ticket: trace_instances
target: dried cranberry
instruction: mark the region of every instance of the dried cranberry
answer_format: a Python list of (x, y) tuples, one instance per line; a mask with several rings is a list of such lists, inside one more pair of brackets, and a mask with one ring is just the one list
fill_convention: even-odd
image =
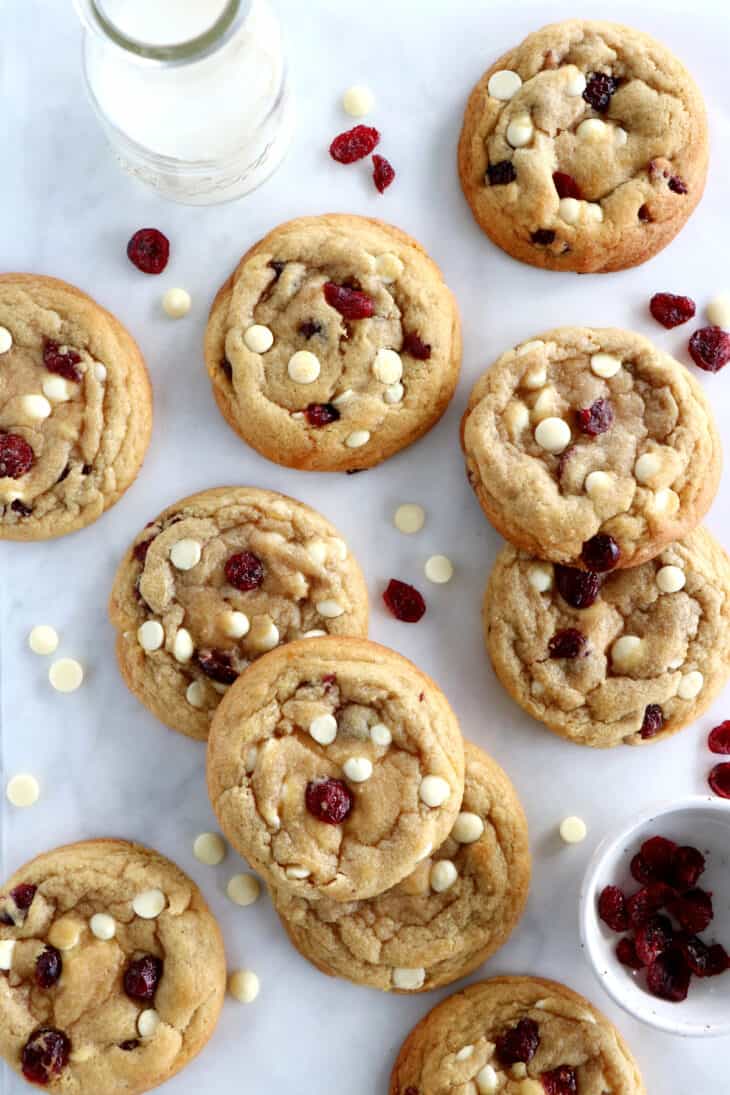
[(674, 947), (662, 953), (647, 970), (647, 987), (653, 995), (671, 1002), (682, 1002), (687, 996), (691, 975), (690, 969), (680, 948)]
[(234, 683), (238, 677), (238, 673), (233, 665), (231, 655), (224, 651), (212, 649), (214, 650), (200, 650), (196, 656), (197, 663), (201, 670), (210, 678), (220, 683), (229, 685)]
[(143, 1002), (148, 1002), (153, 1000), (163, 973), (163, 962), (159, 957), (148, 954), (132, 960), (126, 967), (123, 977), (123, 983), (125, 994), (132, 1000)]
[(614, 414), (612, 406), (609, 400), (605, 398), (599, 398), (590, 407), (578, 410), (576, 415), (577, 425), (580, 431), (590, 437), (595, 437), (608, 431), (614, 423)]
[(16, 887), (5, 897), (0, 897), (0, 924), (19, 926), (24, 922), (35, 895), (37, 887), (33, 885), (21, 883)]
[(554, 242), (556, 234), (554, 230), (546, 229), (541, 228), (531, 233), (531, 241), (538, 246), (548, 246)]
[(643, 740), (649, 739), (655, 736), (663, 729), (664, 723), (663, 711), (660, 705), (656, 704), (649, 704), (645, 709), (640, 734)]
[(635, 947), (637, 956), (645, 965), (649, 965), (672, 944), (674, 935), (671, 923), (667, 917), (660, 915), (654, 915), (646, 923), (637, 929), (635, 937)]
[(724, 755), (730, 755), (730, 720), (726, 720), (714, 728), (710, 733), (708, 739), (708, 747), (712, 753)]
[(225, 356), (221, 362), (221, 368), (228, 381), (232, 382), (233, 372), (232, 366), (229, 360)]
[(669, 189), (675, 193), (682, 195), (686, 194), (688, 192), (688, 188), (685, 182), (679, 176), (675, 175), (670, 177), (668, 183)]
[(652, 872), (642, 857), (641, 853), (637, 853), (631, 860), (630, 869), (633, 878), (644, 886), (653, 880)]
[(600, 592), (601, 586), (601, 576), (595, 573), (557, 564), (555, 568), (556, 585), (561, 596), (568, 604), (575, 608), (582, 609), (587, 608), (594, 604)]
[(730, 959), (724, 947), (720, 944), (707, 945), (695, 935), (682, 939), (680, 944), (690, 970), (700, 978), (717, 976), (727, 971), (730, 966)]
[(513, 163), (509, 160), (504, 160), (493, 164), (489, 164), (487, 168), (487, 177), (489, 182), (492, 186), (508, 184), (516, 180), (516, 171)]
[(676, 849), (673, 860), (670, 881), (678, 890), (685, 891), (695, 887), (699, 879), (704, 872), (706, 864), (705, 858), (699, 850), (691, 846), (682, 846)]
[(617, 886), (609, 885), (602, 890), (598, 902), (598, 915), (614, 932), (625, 932), (629, 925), (625, 895)]
[(419, 1090), (412, 1086), (408, 1086), (403, 1093), (403, 1095), (420, 1095)]
[(60, 350), (59, 344), (55, 341), (46, 338), (43, 349), (43, 361), (45, 368), (54, 373), (59, 375), (72, 382), (80, 382), (81, 374), (76, 367), (82, 359), (79, 353), (71, 349)]
[(581, 632), (573, 627), (556, 631), (549, 641), (548, 648), (550, 659), (572, 659), (587, 654), (588, 638)]
[(314, 336), (321, 333), (322, 329), (322, 325), (318, 321), (309, 320), (301, 323), (298, 328), (298, 332), (306, 339), (309, 340)]
[(340, 413), (337, 407), (331, 403), (311, 403), (306, 407), (305, 412), (306, 419), (310, 426), (319, 428), (327, 425), (340, 419)]
[(635, 929), (642, 927), (662, 908), (667, 907), (676, 896), (676, 892), (669, 886), (662, 882), (650, 882), (649, 884), (629, 897), (626, 902), (626, 907), (630, 925)]
[(529, 1063), (534, 1056), (540, 1043), (539, 1028), (537, 1022), (529, 1018), (522, 1018), (516, 1026), (506, 1031), (495, 1039), (496, 1053), (500, 1062), (506, 1066), (510, 1066), (518, 1062)]
[(329, 148), (330, 155), (337, 163), (350, 164), (370, 155), (379, 142), (380, 135), (377, 129), (363, 125), (358, 125), (350, 130), (342, 133), (335, 137)]
[(614, 569), (620, 560), (621, 552), (619, 547), (613, 537), (607, 534), (598, 533), (582, 545), (581, 558), (588, 569), (602, 573)]
[(540, 1077), (546, 1095), (577, 1095), (577, 1074), (574, 1068), (564, 1065), (548, 1072), (542, 1073)]
[(583, 195), (581, 189), (574, 178), (568, 174), (561, 172), (554, 172), (552, 176), (553, 182), (559, 198), (574, 198), (582, 201)]
[(17, 479), (24, 475), (32, 468), (35, 459), (33, 450), (29, 443), (19, 435), (10, 433), (1, 433), (0, 438), (0, 477), (6, 477)]
[(624, 965), (634, 970), (638, 970), (643, 968), (644, 964), (638, 956), (634, 942), (630, 937), (624, 937), (618, 943), (616, 947), (616, 955), (619, 961)]
[(424, 599), (420, 592), (412, 586), (397, 579), (391, 579), (383, 594), (383, 600), (386, 606), (397, 619), (406, 622), (418, 622), (427, 610)]
[(696, 309), (695, 302), (689, 297), (667, 293), (658, 293), (651, 297), (649, 308), (653, 317), (667, 329), (671, 329), (686, 322), (695, 315)]
[(132, 1051), (136, 1049), (140, 1044), (139, 1039), (130, 1039), (124, 1041), (120, 1043), (118, 1048), (124, 1051)]
[(239, 591), (249, 591), (260, 587), (264, 578), (264, 567), (262, 561), (253, 552), (245, 551), (232, 555), (227, 561), (224, 568), (227, 581)]
[(274, 275), (273, 283), (277, 282), (281, 276), (286, 265), (286, 262), (282, 260), (272, 259), (266, 265), (274, 271), (275, 277)]
[(694, 888), (683, 895), (675, 898), (669, 905), (669, 911), (679, 922), (683, 929), (693, 934), (698, 934), (706, 929), (713, 919), (712, 894), (699, 888)]
[(389, 187), (396, 177), (396, 172), (388, 160), (377, 154), (372, 156), (374, 168), (373, 169), (373, 181), (376, 188), (381, 194)]
[(31, 1082), (46, 1086), (56, 1076), (60, 1074), (68, 1062), (72, 1045), (66, 1034), (54, 1027), (38, 1027), (31, 1033), (21, 1053), (21, 1064), (24, 1077)]
[(715, 766), (711, 771), (708, 778), (708, 782), (711, 789), (717, 796), (730, 799), (730, 762), (723, 762)]
[(334, 779), (327, 779), (319, 781), (312, 781), (307, 784), (305, 795), (306, 808), (313, 817), (328, 824), (339, 824), (345, 820), (351, 812), (353, 804), (352, 795), (348, 787), (342, 780)]
[(699, 329), (689, 339), (689, 351), (696, 365), (706, 371), (714, 373), (722, 369), (730, 360), (730, 334), (715, 325)]
[(597, 112), (604, 113), (608, 110), (611, 99), (618, 86), (618, 80), (610, 75), (598, 72), (591, 75), (588, 79), (585, 89), (582, 94), (583, 99)]
[(652, 217), (651, 212), (647, 204), (643, 204), (638, 211), (638, 216), (639, 220), (645, 223), (651, 223), (653, 218)]
[(404, 332), (401, 347), (401, 353), (405, 353), (417, 360), (424, 361), (430, 359), (431, 353), (431, 345), (426, 343), (414, 332)]
[(10, 892), (10, 895), (19, 910), (26, 911), (30, 908), (38, 888), (34, 885), (21, 883)]
[(38, 956), (36, 960), (35, 973), (36, 984), (43, 989), (47, 989), (53, 986), (61, 976), (63, 965), (60, 952), (54, 946), (46, 945), (44, 949)]
[(364, 319), (373, 316), (375, 310), (374, 301), (364, 292), (343, 285), (327, 282), (323, 288), (325, 299), (329, 305), (339, 312), (345, 319), (352, 320)]
[(11, 504), (11, 510), (17, 513), (22, 517), (27, 517), (31, 515), (33, 511), (32, 507), (29, 506), (19, 499), (15, 499)]
[(153, 228), (147, 228), (136, 231), (127, 244), (127, 255), (130, 260), (141, 272), (154, 275), (160, 274), (166, 268), (169, 258), (170, 246), (168, 238), (158, 230)]
[(648, 839), (641, 845), (641, 855), (649, 870), (654, 881), (668, 881), (671, 875), (677, 844), (659, 835)]
[(140, 542), (135, 545), (133, 549), (133, 554), (135, 559), (144, 564), (148, 552), (156, 537), (154, 536), (146, 540)]

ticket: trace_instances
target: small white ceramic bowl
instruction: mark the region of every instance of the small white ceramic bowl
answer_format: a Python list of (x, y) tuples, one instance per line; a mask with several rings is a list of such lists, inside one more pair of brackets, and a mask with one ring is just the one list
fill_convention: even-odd
[(630, 821), (617, 833), (606, 838), (597, 849), (587, 869), (580, 897), (580, 927), (582, 944), (599, 982), (616, 1003), (636, 1018), (657, 1029), (685, 1037), (716, 1036), (730, 1034), (730, 971), (713, 978), (692, 978), (687, 999), (679, 1004), (662, 1000), (647, 992), (644, 972), (634, 973), (618, 961), (614, 951), (620, 935), (611, 931), (598, 917), (598, 898), (605, 885), (617, 885), (629, 895), (641, 887), (630, 875), (630, 862), (642, 843), (651, 836), (662, 835), (682, 845), (696, 846), (707, 858), (707, 867), (698, 884), (713, 893), (714, 920), (701, 937), (708, 942), (721, 942), (730, 952), (730, 801), (710, 796), (693, 796), (670, 804), (648, 809)]

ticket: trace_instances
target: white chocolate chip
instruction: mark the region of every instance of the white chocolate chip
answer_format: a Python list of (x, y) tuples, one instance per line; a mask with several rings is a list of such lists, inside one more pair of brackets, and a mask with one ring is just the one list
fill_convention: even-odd
[(394, 968), (392, 972), (392, 981), (395, 988), (403, 990), (412, 991), (420, 989), (423, 985), (425, 981), (425, 970), (421, 968)]
[(534, 131), (531, 119), (528, 115), (524, 114), (517, 117), (512, 120), (507, 127), (506, 136), (507, 142), (514, 148), (519, 148), (528, 145), (532, 140)]
[(160, 1023), (159, 1015), (155, 1009), (151, 1008), (142, 1011), (139, 1015), (137, 1021), (137, 1029), (141, 1038), (151, 1038), (155, 1033)]
[(527, 1068), (525, 1062), (519, 1061), (512, 1065), (510, 1070), (513, 1078), (517, 1079), (521, 1079), (527, 1076)]
[(545, 385), (547, 378), (547, 366), (543, 363), (539, 363), (534, 365), (526, 371), (521, 380), (521, 386), (530, 390), (536, 390), (541, 388)]
[(198, 681), (192, 681), (188, 686), (186, 690), (186, 700), (192, 707), (200, 709), (205, 705), (205, 695), (203, 685)]
[(478, 814), (466, 811), (462, 811), (458, 816), (451, 832), (451, 836), (457, 843), (466, 844), (470, 844), (475, 842), (480, 839), (484, 832), (484, 822)]
[(322, 616), (329, 619), (337, 618), (344, 614), (344, 608), (335, 600), (330, 599), (317, 602), (316, 607), (318, 613)]
[(248, 1004), (254, 1001), (258, 996), (260, 989), (260, 982), (258, 977), (253, 971), (247, 970), (237, 970), (232, 973), (229, 978), (228, 986), (230, 994), (239, 1002)]
[(656, 583), (661, 593), (670, 594), (680, 591), (684, 586), (686, 581), (686, 577), (683, 571), (679, 566), (667, 565), (660, 568), (656, 575)]
[(610, 474), (603, 471), (598, 470), (589, 473), (584, 482), (584, 488), (587, 495), (594, 500), (604, 499), (614, 490), (614, 479)]
[(164, 630), (159, 621), (149, 620), (143, 623), (138, 629), (137, 634), (137, 638), (140, 645), (146, 652), (152, 652), (161, 648), (164, 642), (165, 636)]
[(404, 387), (401, 383), (397, 383), (387, 388), (383, 395), (383, 399), (387, 404), (392, 405), (402, 402), (404, 394)]
[(0, 970), (4, 971), (8, 971), (12, 969), (13, 954), (16, 944), (15, 940), (9, 939), (7, 940), (0, 940)]
[(475, 1081), (479, 1095), (493, 1095), (497, 1090), (499, 1082), (497, 1074), (494, 1068), (488, 1063), (476, 1074)]
[(622, 363), (620, 359), (614, 355), (602, 352), (597, 352), (591, 356), (590, 363), (591, 371), (596, 375), (602, 378), (611, 378), (621, 369)]
[(420, 531), (423, 527), (425, 520), (425, 510), (421, 505), (414, 503), (404, 503), (397, 508), (394, 515), (394, 525), (401, 532), (405, 534), (413, 534)]
[(372, 742), (378, 746), (382, 747), (386, 747), (390, 745), (392, 741), (392, 735), (390, 729), (382, 723), (377, 723), (370, 727), (370, 737)]
[(680, 504), (680, 499), (676, 492), (670, 488), (661, 488), (654, 493), (653, 502), (653, 508), (655, 512), (672, 514), (678, 511)]
[(176, 633), (173, 644), (173, 653), (175, 658), (178, 663), (183, 664), (189, 662), (192, 657), (194, 650), (194, 645), (192, 637), (189, 631), (184, 628), (180, 628)]
[(433, 850), (433, 846), (431, 842), (428, 842), (423, 849), (417, 858), (417, 862), (421, 862), (426, 859), (430, 856)]
[(311, 876), (311, 871), (305, 867), (295, 866), (288, 866), (285, 871), (286, 877), (295, 880), (304, 880)]
[(251, 774), (255, 769), (258, 756), (258, 747), (254, 745), (247, 750), (245, 760), (245, 767), (247, 774)]
[(246, 907), (256, 902), (261, 894), (261, 883), (254, 875), (242, 873), (231, 877), (226, 888), (227, 897), (234, 903), (242, 907)]
[(553, 568), (551, 564), (547, 563), (535, 563), (530, 566), (527, 575), (527, 579), (530, 586), (539, 593), (547, 592), (553, 587)]
[(89, 927), (94, 937), (103, 941), (108, 941), (115, 937), (116, 931), (116, 922), (112, 916), (104, 913), (97, 913), (92, 916), (89, 922)]
[(534, 434), (535, 440), (540, 447), (553, 454), (561, 453), (569, 445), (571, 438), (571, 431), (569, 425), (563, 419), (556, 417), (549, 417), (542, 420), (537, 426)]
[(567, 95), (571, 97), (577, 97), (582, 95), (586, 88), (587, 82), (583, 73), (574, 66), (570, 65), (565, 67), (565, 72), (567, 77), (566, 90)]
[(274, 337), (272, 332), (266, 325), (254, 324), (246, 330), (243, 339), (245, 346), (252, 352), (258, 354), (262, 354), (268, 351), (274, 343)]
[(37, 625), (31, 631), (28, 637), (28, 643), (30, 648), (35, 654), (42, 655), (48, 655), (54, 653), (59, 645), (59, 637), (55, 629), (49, 625)]
[(35, 804), (38, 799), (40, 792), (38, 781), (30, 774), (22, 773), (16, 775), (9, 780), (6, 787), (6, 796), (11, 805), (21, 808), (29, 807)]
[(616, 639), (611, 648), (611, 659), (614, 667), (620, 672), (625, 672), (635, 667), (640, 659), (643, 642), (640, 637), (633, 635), (623, 635)]
[(644, 484), (648, 483), (661, 471), (662, 463), (660, 456), (655, 452), (651, 451), (641, 454), (636, 461), (634, 468), (634, 475), (638, 482)]
[(191, 298), (189, 293), (183, 288), (170, 288), (164, 294), (162, 298), (162, 307), (166, 315), (171, 318), (181, 318), (189, 313), (191, 306)]
[(77, 690), (83, 682), (84, 674), (82, 666), (77, 660), (70, 658), (61, 658), (54, 662), (49, 669), (49, 681), (54, 689), (62, 693), (71, 693)]
[(371, 90), (367, 87), (363, 85), (353, 85), (346, 90), (343, 95), (342, 102), (343, 108), (347, 114), (353, 117), (361, 117), (371, 112), (374, 106), (374, 96)]
[(538, 395), (533, 405), (531, 412), (532, 420), (537, 423), (547, 418), (555, 415), (559, 408), (559, 397), (555, 388), (551, 386), (546, 386)]
[(310, 384), (317, 380), (320, 374), (320, 361), (311, 351), (300, 350), (295, 352), (289, 360), (287, 368), (289, 377), (298, 384)]
[(62, 918), (52, 924), (48, 934), (48, 942), (53, 946), (59, 950), (64, 951), (70, 950), (77, 946), (81, 935), (81, 926), (78, 921), (70, 918)]
[(320, 629), (311, 629), (303, 634), (302, 638), (306, 638), (323, 637), (329, 633), (327, 631)]
[(165, 896), (162, 891), (157, 888), (152, 888), (137, 895), (132, 902), (132, 907), (135, 914), (140, 918), (149, 920), (157, 918), (165, 908), (167, 903)]
[(707, 307), (707, 315), (711, 324), (730, 331), (730, 293), (724, 293), (717, 296), (711, 300)]
[(488, 92), (491, 97), (503, 101), (510, 101), (520, 89), (522, 85), (522, 78), (514, 71), (505, 69), (494, 72), (489, 79), (488, 84)]
[(331, 745), (337, 735), (338, 726), (335, 717), (328, 713), (315, 717), (309, 725), (309, 733), (313, 740), (323, 746)]
[(346, 542), (341, 537), (334, 537), (332, 540), (338, 557), (341, 562), (348, 558), (348, 547)]
[(467, 1044), (454, 1055), (456, 1061), (462, 1062), (468, 1059), (473, 1055), (474, 1049), (474, 1044)]
[(21, 402), (21, 406), (23, 413), (33, 420), (43, 420), (50, 416), (52, 408), (48, 400), (42, 394), (30, 394), (22, 397)]
[(582, 207), (580, 200), (570, 197), (562, 197), (559, 202), (559, 215), (567, 224), (577, 224), (580, 219)]
[(614, 128), (613, 135), (616, 147), (624, 147), (628, 142), (628, 132), (622, 127), (618, 126)]
[(367, 430), (356, 430), (347, 436), (344, 442), (345, 446), (349, 448), (358, 448), (364, 446), (370, 439), (370, 432)]
[(351, 401), (355, 394), (352, 389), (346, 389), (332, 400), (333, 405), (338, 406), (338, 407)]
[(307, 553), (314, 562), (319, 565), (323, 565), (326, 561), (328, 553), (327, 544), (322, 540), (312, 540), (307, 543), (306, 547)]
[(458, 872), (454, 864), (451, 860), (445, 859), (437, 861), (431, 868), (430, 875), (430, 885), (432, 890), (437, 893), (445, 892), (452, 887), (457, 880), (458, 876)]
[[(542, 1083), (529, 1077), (522, 1078), (517, 1095), (544, 1095), (545, 1089)], [(603, 1090), (605, 1094), (605, 1088)]]
[(377, 351), (373, 364), (372, 369), (375, 376), (378, 380), (387, 385), (393, 385), (401, 380), (403, 373), (403, 367), (400, 355), (393, 349), (382, 348)]
[(224, 634), (230, 638), (239, 639), (246, 636), (250, 629), (250, 621), (248, 617), (244, 612), (229, 610), (221, 614), (220, 621), (221, 628)]
[(174, 543), (170, 552), (170, 559), (175, 568), (182, 571), (187, 571), (192, 569), (200, 562), (202, 551), (201, 545), (197, 540), (189, 538), (185, 538)]
[(562, 821), (559, 830), (561, 838), (566, 844), (574, 844), (581, 843), (585, 838), (587, 834), (587, 828), (585, 823), (580, 817), (574, 816), (569, 816)]
[(386, 283), (393, 282), (403, 274), (404, 270), (404, 265), (401, 259), (396, 255), (392, 253), (384, 253), (376, 257), (375, 264), (375, 271), (377, 276)]
[(214, 866), (220, 864), (226, 855), (226, 845), (222, 836), (216, 832), (203, 832), (196, 837), (193, 846), (193, 852), (196, 858), (205, 865)]
[(44, 396), (52, 403), (60, 403), (65, 402), (71, 399), (73, 393), (68, 381), (64, 377), (53, 375), (44, 379), (42, 386)]
[(13, 344), (13, 340), (11, 332), (5, 327), (0, 325), (0, 354), (5, 354), (10, 350)]
[(280, 638), (280, 633), (278, 628), (267, 613), (253, 617), (248, 637), (251, 644), (258, 650), (264, 652), (273, 649), (278, 645)]
[(439, 776), (431, 775), (427, 775), (421, 781), (419, 792), (419, 796), (422, 802), (426, 805), (433, 808), (439, 807), (445, 804), (448, 800), (451, 794), (451, 787), (445, 779)]
[(684, 657), (680, 656), (674, 659), (673, 659), (667, 663), (667, 668), (670, 670), (675, 670), (679, 668), (683, 665), (684, 661)]
[(366, 757), (351, 757), (346, 760), (343, 766), (344, 773), (348, 780), (355, 783), (359, 783), (364, 782), (371, 778), (373, 771), (373, 766), (371, 761)]
[(677, 691), (679, 698), (685, 700), (690, 700), (695, 698), (703, 688), (704, 682), (703, 674), (700, 671), (694, 670), (685, 674), (681, 677)]
[(513, 440), (517, 440), (530, 423), (530, 413), (525, 403), (518, 400), (512, 400), (508, 405), (503, 413), (503, 417), (509, 433)]
[(604, 214), (602, 206), (596, 202), (587, 202), (584, 209), (586, 222), (601, 223), (604, 219)]
[(576, 130), (576, 135), (579, 139), (588, 140), (603, 140), (609, 135), (609, 127), (603, 120), (596, 118), (588, 118), (580, 123)]
[(454, 568), (450, 559), (444, 555), (438, 554), (430, 557), (427, 560), (424, 567), (424, 572), (427, 579), (433, 583), (438, 584), (444, 584), (449, 582), (453, 576)]
[(94, 375), (96, 379), (99, 383), (104, 383), (107, 378), (107, 370), (105, 366), (99, 362), (94, 365)]

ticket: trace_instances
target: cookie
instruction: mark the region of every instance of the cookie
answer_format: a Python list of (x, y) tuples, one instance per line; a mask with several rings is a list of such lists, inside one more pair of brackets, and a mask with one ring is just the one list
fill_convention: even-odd
[(253, 659), (281, 643), (312, 633), (367, 635), (369, 597), (361, 570), (335, 527), (309, 506), (275, 492), (249, 487), (228, 487), (208, 490), (174, 503), (139, 533), (118, 569), (111, 596), (110, 615), (117, 632), (117, 655), (121, 673), (130, 690), (165, 724), (194, 738), (205, 740), (221, 694)]
[(439, 686), (399, 654), (364, 639), (332, 636), (300, 640), (270, 652), (251, 664), (224, 697), (213, 718), (208, 748), (208, 790), (221, 827), (231, 843), (270, 883), (297, 896), (347, 901), (369, 898), (397, 884), (446, 839), (458, 815), (464, 788), (464, 750), (458, 722)]
[(220, 930), (197, 887), (173, 863), (148, 848), (118, 840), (104, 839), (71, 844), (40, 855), (13, 875), (0, 895), (0, 986), (0, 1052), (10, 1065), (32, 1082), (77, 1095), (99, 1095), (118, 1090), (133, 1095), (148, 1091), (182, 1069), (202, 1048), (213, 1032), (223, 1003), (226, 983), (225, 955)]
[(463, 191), (479, 226), (500, 248), (523, 262), (550, 269), (583, 272), (607, 272), (641, 264), (666, 246), (682, 228), (703, 195), (708, 159), (708, 130), (702, 95), (684, 66), (661, 44), (638, 30), (607, 22), (571, 20), (541, 28), (499, 59), (480, 79), (468, 101), (457, 155)]
[(556, 733), (579, 744), (599, 747), (660, 741), (695, 721), (709, 706), (730, 675), (730, 559), (706, 529), (699, 528), (640, 567), (615, 572), (607, 576), (541, 562), (509, 546), (498, 555), (484, 598), (484, 631), (488, 651), (499, 680), (522, 707)]
[(333, 471), (358, 470), (374, 466), (424, 435), (444, 413), (457, 383), (461, 354), (460, 324), (456, 304), (438, 268), (418, 243), (402, 231), (377, 220), (334, 214), (303, 218), (280, 225), (249, 250), (215, 297), (206, 333), (205, 356), (215, 397), (226, 420), (253, 448), (278, 464), (308, 470)]
[(27, 274), (0, 274), (0, 332), (4, 331), (0, 356), (0, 539), (39, 540), (60, 536), (89, 525), (118, 500), (137, 476), (149, 442), (152, 422), (152, 395), (144, 360), (134, 340), (117, 319), (76, 287), (54, 278)]
[(608, 1095), (645, 1095), (645, 1088), (635, 1060), (615, 1027), (590, 1002), (560, 983), (533, 977), (499, 977), (472, 985), (437, 1005), (412, 1031), (401, 1048), (391, 1078), (389, 1095), (489, 1095), (497, 1091), (502, 1095)]
[(272, 892), (275, 907), (294, 946), (322, 972), (386, 991), (426, 991), (452, 982), (472, 972), (504, 944), (523, 913), (529, 887), (530, 859), (526, 818), (514, 788), (503, 770), (476, 746), (465, 743), (465, 788), (461, 810), (450, 836), (431, 856), (421, 861), (412, 874), (388, 892), (365, 901), (347, 903), (328, 900), (309, 901), (278, 890)]
[(462, 441), (469, 479), (486, 516), (510, 542), (540, 558), (599, 571), (639, 565), (693, 529), (707, 512), (718, 486), (721, 467), (721, 447), (712, 412), (702, 388), (686, 368), (639, 335), (619, 329), (565, 328), (556, 329), (503, 354), (474, 386), (462, 423)]

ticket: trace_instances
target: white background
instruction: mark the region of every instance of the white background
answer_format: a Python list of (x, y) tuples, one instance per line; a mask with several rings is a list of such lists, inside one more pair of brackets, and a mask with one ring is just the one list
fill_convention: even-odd
[[(701, 307), (716, 290), (729, 289), (727, 199), (730, 173), (729, 30), (726, 0), (629, 4), (491, 3), (468, 0), (279, 0), (300, 116), (295, 143), (279, 173), (256, 193), (234, 205), (197, 209), (167, 204), (121, 174), (83, 95), (79, 30), (69, 1), (3, 0), (1, 37), (0, 252), (2, 268), (58, 275), (89, 291), (127, 323), (146, 353), (155, 391), (155, 429), (149, 456), (137, 483), (112, 511), (86, 531), (47, 544), (2, 544), (2, 782), (17, 771), (33, 770), (42, 784), (42, 799), (33, 810), (14, 811), (4, 804), (2, 876), (42, 849), (84, 837), (116, 835), (147, 841), (174, 859), (198, 881), (222, 923), (231, 966), (248, 965), (261, 975), (261, 997), (249, 1008), (228, 1001), (219, 1027), (204, 1054), (164, 1089), (172, 1094), (231, 1089), (260, 1093), (384, 1095), (395, 1050), (414, 1022), (447, 991), (417, 998), (391, 997), (322, 977), (290, 948), (266, 898), (250, 909), (234, 908), (224, 896), (225, 880), (242, 866), (233, 852), (217, 870), (197, 864), (190, 848), (197, 832), (215, 827), (203, 784), (203, 746), (163, 728), (127, 693), (116, 670), (105, 604), (115, 568), (131, 537), (166, 504), (192, 491), (227, 483), (254, 484), (289, 492), (321, 510), (341, 528), (364, 566), (372, 597), (372, 636), (411, 657), (441, 683), (461, 719), (464, 732), (505, 764), (529, 814), (535, 877), (527, 913), (512, 940), (488, 965), (488, 972), (534, 973), (563, 979), (601, 1005), (625, 1033), (644, 1071), (650, 1095), (727, 1093), (730, 1040), (690, 1043), (655, 1033), (614, 1008), (580, 955), (576, 901), (582, 872), (597, 841), (624, 817), (657, 800), (701, 790), (712, 759), (703, 746), (708, 728), (730, 714), (726, 699), (681, 736), (647, 748), (593, 752), (563, 742), (521, 714), (495, 681), (482, 646), (479, 605), (485, 578), (500, 543), (468, 490), (459, 449), (458, 424), (471, 384), (502, 350), (557, 323), (629, 326), (650, 335), (685, 362), (689, 327), (665, 333), (647, 315), (647, 299), (660, 289), (691, 294)], [(328, 210), (383, 216), (415, 235), (440, 263), (461, 307), (465, 339), (462, 381), (449, 412), (428, 438), (378, 468), (356, 477), (300, 473), (273, 466), (247, 448), (223, 422), (215, 408), (202, 362), (201, 343), (207, 309), (216, 289), (248, 246), (282, 219)], [(685, 60), (705, 93), (714, 142), (707, 196), (680, 238), (650, 263), (628, 273), (579, 277), (545, 272), (515, 263), (496, 249), (476, 229), (461, 195), (455, 168), (455, 147), (467, 92), (491, 61), (539, 25), (576, 14), (623, 20), (659, 36)], [(365, 164), (344, 169), (325, 154), (330, 138), (348, 124), (338, 105), (341, 91), (355, 81), (371, 84), (379, 101), (372, 120), (383, 131), (382, 151), (397, 167), (398, 180), (383, 197), (374, 192)], [(43, 621), (62, 632), (61, 653), (80, 657), (86, 666), (86, 685), (71, 697), (53, 693), (46, 679), (48, 664), (27, 651), (26, 632)], [(155, 224), (173, 241), (170, 265), (161, 278), (146, 278), (128, 264), (124, 247), (134, 229)], [(384, 613), (379, 594), (390, 576), (413, 581), (426, 593), (428, 613), (419, 625), (399, 624)], [(403, 500), (422, 502), (429, 514), (424, 532), (408, 539), (393, 529), (390, 515)], [(193, 312), (183, 321), (169, 321), (159, 310), (162, 290), (181, 284), (193, 294)], [(452, 556), (457, 572), (449, 587), (430, 587), (421, 573), (424, 560), (436, 550)], [(567, 812), (584, 816), (590, 835), (580, 848), (561, 848), (554, 831)], [(730, 372), (703, 378), (724, 428), (730, 404)], [(728, 476), (709, 517), (710, 527), (730, 544)], [(0, 1065), (0, 1092), (20, 1093), (25, 1086)]]

